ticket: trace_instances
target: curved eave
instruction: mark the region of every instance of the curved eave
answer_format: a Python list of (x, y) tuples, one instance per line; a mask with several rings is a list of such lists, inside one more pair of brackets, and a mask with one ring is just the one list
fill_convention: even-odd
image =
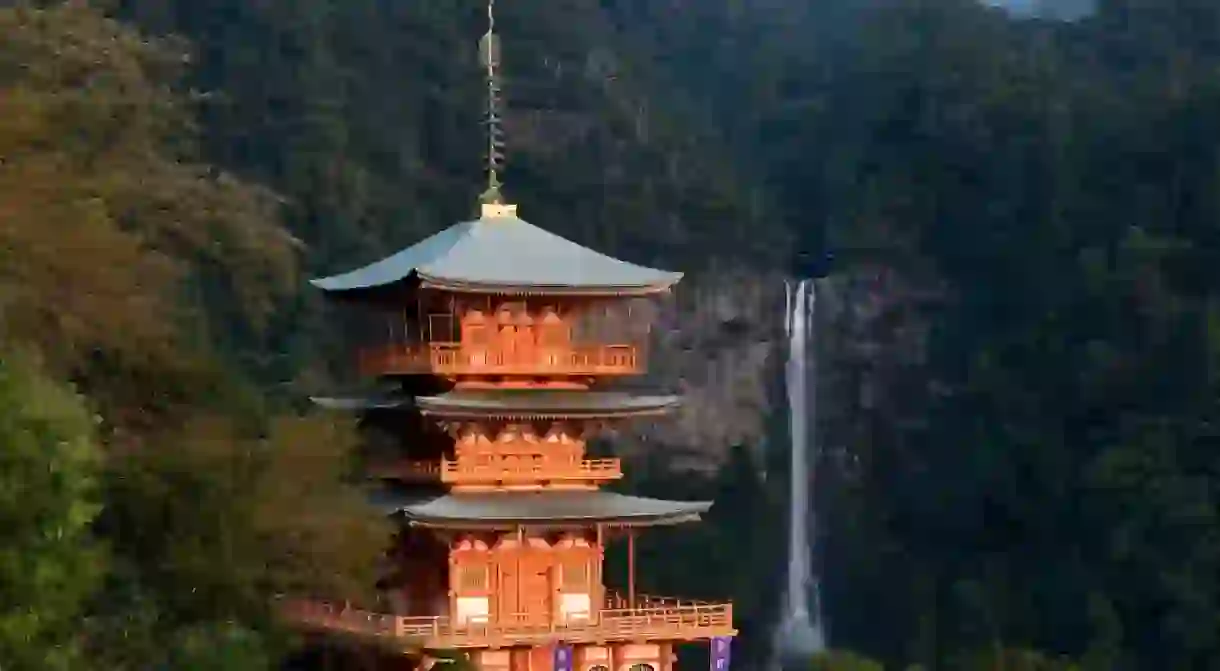
[(413, 526), (461, 529), (509, 529), (525, 526), (548, 527), (581, 527), (593, 524), (607, 524), (615, 526), (662, 526), (697, 521), (712, 506), (712, 502), (669, 501), (598, 491), (550, 492), (475, 494), (449, 494), (416, 500), (393, 501), (393, 494), (379, 505), (388, 515), (399, 516)]
[(335, 298), (357, 299), (364, 296), (383, 295), (397, 287), (409, 290), (415, 287), (455, 293), (462, 293), (519, 296), (571, 296), (594, 297), (642, 297), (657, 296), (670, 291), (682, 278), (682, 273), (675, 273), (673, 277), (663, 281), (644, 285), (531, 285), (490, 283), (423, 275), (417, 272), (413, 272), (392, 282), (365, 286), (345, 286), (334, 281), (341, 276), (311, 279), (310, 285)]
[(490, 394), (477, 396), (455, 392), (439, 396), (416, 397), (415, 404), (425, 416), (449, 419), (600, 419), (631, 418), (667, 415), (680, 406), (682, 398), (674, 396), (601, 396), (602, 392), (576, 391), (559, 394), (548, 392), (511, 391), (498, 395)]
[(336, 294), (348, 294), (376, 290), (403, 283), (410, 278), (410, 275), (404, 276), (394, 281), (368, 285), (348, 285), (341, 283), (345, 273), (326, 277), (308, 279), (308, 283), (315, 288), (327, 293)]
[(620, 296), (645, 296), (666, 291), (682, 278), (681, 273), (636, 264), (606, 255), (528, 223), (515, 216), (493, 216), (454, 225), (384, 258), (346, 272), (310, 280), (311, 285), (326, 292), (353, 298), (410, 282), (446, 291), (509, 294)]
[(378, 284), (364, 285), (346, 285), (339, 282), (342, 275), (307, 280), (311, 286), (322, 291), (325, 295), (334, 298), (361, 298), (366, 296), (385, 295), (393, 292), (397, 289), (408, 291), (423, 285), (417, 274), (413, 272), (396, 280)]
[(413, 519), (403, 514), (409, 526), (432, 529), (505, 531), (519, 528), (578, 529), (598, 524), (616, 528), (639, 528), (673, 526), (702, 521), (702, 516), (696, 513), (686, 515), (652, 518), (605, 518), (578, 520), (568, 519), (507, 521), (461, 520), (433, 520)]
[(672, 412), (671, 408), (644, 410), (530, 410), (508, 409), (421, 409), (422, 414), (426, 416), (447, 419), (615, 419), (624, 419), (666, 415)]
[(537, 295), (541, 296), (642, 297), (662, 294), (671, 290), (683, 277), (682, 273), (672, 273), (670, 277), (654, 283), (639, 285), (532, 285), (488, 283), (458, 278), (449, 278), (427, 275), (420, 273), (418, 277), (422, 287), (456, 293), (467, 293), (526, 296)]
[[(514, 400), (498, 406), (492, 400), (462, 401), (439, 396), (410, 398), (387, 396), (310, 396), (310, 401), (321, 408), (335, 411), (418, 410), (425, 416), (448, 419), (604, 419), (662, 416), (670, 413), (681, 405), (681, 398), (674, 396), (655, 396), (633, 397), (626, 401), (635, 405), (627, 407), (607, 405), (556, 404), (552, 401), (549, 407), (531, 407), (527, 398), (522, 405), (513, 406)], [(588, 394), (595, 394), (599, 392), (574, 392), (577, 401), (586, 400)]]
[(402, 398), (339, 397), (310, 396), (310, 401), (324, 409), (342, 411), (361, 411), (405, 408), (411, 405), (410, 399)]

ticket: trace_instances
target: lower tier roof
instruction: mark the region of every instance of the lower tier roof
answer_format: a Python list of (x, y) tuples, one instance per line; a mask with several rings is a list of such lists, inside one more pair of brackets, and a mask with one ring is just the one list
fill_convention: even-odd
[(429, 526), (463, 528), (512, 528), (518, 526), (543, 526), (608, 523), (624, 526), (655, 526), (697, 521), (700, 515), (710, 509), (712, 502), (669, 501), (598, 491), (584, 491), (465, 493), (418, 495), (402, 491), (384, 490), (374, 495), (373, 503), (389, 515), (401, 515), (410, 522)]

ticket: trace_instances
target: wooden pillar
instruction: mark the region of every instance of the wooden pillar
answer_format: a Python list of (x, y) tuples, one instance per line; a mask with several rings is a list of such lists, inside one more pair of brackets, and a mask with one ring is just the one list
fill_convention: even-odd
[(628, 528), (628, 607), (634, 609), (635, 607), (635, 528)]
[[(416, 299), (417, 301), (416, 323), (418, 339), (417, 341), (421, 347), (425, 347), (432, 334), (430, 324), (424, 325), (428, 318), (425, 314), (422, 297), (417, 293)], [(404, 325), (403, 323), (404, 342), (410, 344), (408, 316), (405, 304), (403, 309)]]
[(515, 585), (516, 595), (515, 599), (516, 605), (511, 622), (516, 623), (518, 618), (514, 617), (518, 615), (522, 612), (522, 606), (523, 602), (521, 586), (522, 582), (522, 556), (524, 553), (525, 540), (524, 527), (518, 526), (516, 530), (517, 534), (516, 563), (516, 583)]
[(604, 566), (605, 560), (604, 545), (605, 537), (603, 525), (599, 524), (596, 527), (596, 541), (597, 549), (594, 583), (592, 592), (594, 601), (590, 606), (593, 611), (590, 615), (595, 622), (601, 622), (601, 612), (606, 606), (604, 574)]
[(459, 623), (456, 606), (460, 567), (454, 554), (455, 540), (450, 538), (448, 553), (449, 567), (448, 583), (447, 586), (448, 606), (449, 610), (448, 615), (451, 623)]

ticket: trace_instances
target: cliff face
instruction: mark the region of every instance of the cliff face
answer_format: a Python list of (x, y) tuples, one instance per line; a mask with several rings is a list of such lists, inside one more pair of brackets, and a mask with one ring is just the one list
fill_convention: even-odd
[[(785, 331), (785, 284), (795, 280), (783, 273), (739, 266), (698, 272), (686, 279), (672, 298), (657, 305), (655, 343), (646, 384), (683, 394), (684, 406), (673, 418), (636, 428), (619, 447), (629, 453), (638, 445), (663, 444), (668, 456), (661, 462), (677, 470), (705, 471), (721, 464), (735, 445), (761, 451), (786, 413), (782, 388), (789, 343)], [(927, 324), (918, 311), (936, 296), (891, 273), (864, 269), (819, 279), (810, 354), (816, 357), (817, 412), (821, 454), (844, 466), (857, 461), (867, 446), (856, 418), (895, 410), (897, 401), (888, 395), (910, 376), (903, 374), (922, 361)]]
[(675, 391), (684, 397), (684, 405), (675, 416), (652, 424), (634, 426), (619, 444), (626, 453), (656, 445), (667, 450), (662, 462), (672, 469), (706, 472), (720, 465), (734, 445), (753, 446), (762, 444), (773, 409), (771, 396), (778, 353), (782, 356), (783, 276), (776, 272), (758, 271), (739, 266), (705, 270), (687, 277), (673, 296), (657, 305), (654, 344), (646, 384)]
[[(782, 449), (768, 456), (761, 453), (768, 443), (786, 443), (783, 379), (789, 344), (785, 330), (785, 284), (795, 280), (777, 270), (761, 270), (741, 265), (698, 271), (685, 278), (673, 295), (655, 304), (653, 343), (647, 376), (635, 383), (641, 388), (669, 390), (682, 395), (685, 403), (675, 415), (653, 422), (630, 425), (614, 438), (615, 448), (623, 455), (679, 472), (709, 473), (724, 463), (734, 446), (748, 447), (760, 466), (781, 457)], [(818, 454), (839, 476), (850, 477), (870, 455), (870, 425), (918, 415), (918, 408), (909, 407), (909, 399), (924, 397), (931, 390), (911, 391), (912, 372), (924, 362), (928, 323), (921, 311), (942, 300), (942, 292), (880, 268), (861, 268), (819, 279), (810, 354), (816, 357), (816, 387)]]

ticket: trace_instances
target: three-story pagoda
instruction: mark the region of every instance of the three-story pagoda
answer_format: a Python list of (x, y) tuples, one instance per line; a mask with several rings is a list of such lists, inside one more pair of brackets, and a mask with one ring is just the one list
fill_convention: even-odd
[[(381, 585), (385, 607), (380, 613), (315, 603), (298, 603), (292, 611), (298, 622), (315, 628), (376, 636), (406, 651), (465, 648), (484, 671), (671, 671), (674, 643), (734, 636), (731, 604), (691, 602), (637, 595), (634, 586), (634, 534), (639, 528), (695, 521), (712, 503), (656, 500), (603, 491), (600, 487), (623, 477), (619, 458), (588, 458), (587, 439), (616, 421), (664, 414), (679, 405), (678, 397), (606, 390), (614, 379), (643, 373), (647, 329), (630, 306), (668, 291), (682, 276), (615, 260), (518, 219), (514, 206), (484, 203), (479, 220), (458, 224), (383, 260), (350, 272), (312, 282), (330, 297), (355, 306), (379, 324), (380, 341), (359, 350), (360, 371), (383, 382), (381, 392), (367, 396), (314, 399), (323, 406), (361, 411), (367, 426), (384, 437), (379, 456), (371, 458), (370, 477), (385, 482), (375, 500), (402, 524), (391, 554), (394, 565)], [(629, 545), (629, 579), (624, 592), (614, 592), (602, 577), (606, 545), (624, 537)]]
[[(400, 523), (380, 588), (382, 606), (368, 610), (308, 601), (293, 601), (285, 610), (297, 623), (311, 629), (366, 637), (406, 654), (454, 648), (466, 650), (483, 671), (672, 671), (675, 643), (711, 639), (714, 671), (727, 671), (729, 638), (734, 635), (731, 604), (690, 602), (635, 594), (634, 537), (639, 528), (695, 521), (712, 503), (656, 500), (603, 491), (603, 486), (623, 477), (619, 458), (593, 458), (585, 451), (589, 438), (621, 421), (664, 414), (679, 405), (676, 396), (615, 391), (613, 382), (644, 372), (648, 312), (631, 309), (670, 290), (682, 276), (613, 259), (527, 223), (499, 197), (499, 49), (489, 0), (489, 28), (479, 46), (488, 75), (489, 185), (478, 220), (457, 224), (376, 263), (312, 283), (331, 299), (347, 306), (348, 324), (365, 339), (358, 356), (360, 372), (381, 382), (377, 394), (313, 399), (320, 405), (359, 412), (369, 435), (369, 477), (381, 483), (375, 503)], [(609, 588), (603, 570), (606, 547), (624, 538), (628, 546), (628, 578), (624, 593)]]

